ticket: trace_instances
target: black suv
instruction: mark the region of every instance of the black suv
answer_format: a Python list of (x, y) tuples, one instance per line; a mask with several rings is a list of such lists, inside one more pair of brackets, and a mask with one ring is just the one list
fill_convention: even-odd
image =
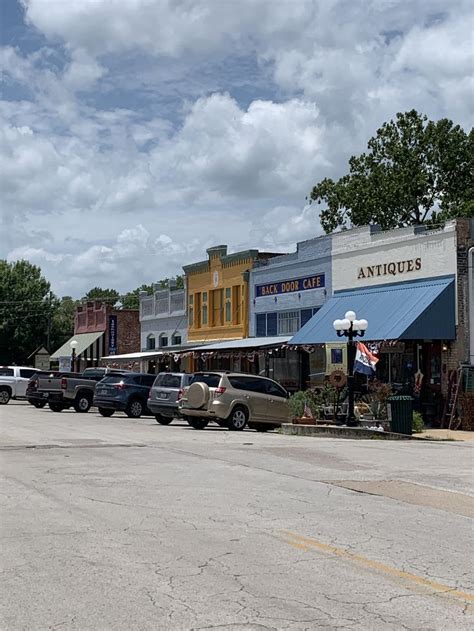
[(94, 405), (98, 407), (99, 412), (102, 416), (109, 417), (113, 415), (115, 411), (124, 411), (131, 418), (138, 418), (144, 414), (151, 414), (148, 408), (147, 403), (150, 389), (157, 375), (140, 373), (131, 373), (119, 375), (115, 374), (107, 376), (98, 383), (95, 388)]

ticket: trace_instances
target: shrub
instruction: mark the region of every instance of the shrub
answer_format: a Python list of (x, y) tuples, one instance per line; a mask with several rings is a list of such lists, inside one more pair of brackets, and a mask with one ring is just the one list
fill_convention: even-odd
[(304, 409), (306, 403), (311, 411), (314, 418), (318, 418), (319, 410), (319, 399), (317, 394), (311, 390), (299, 391), (289, 397), (289, 405), (291, 416), (301, 418), (304, 414)]
[(420, 412), (415, 411), (414, 413), (413, 411), (413, 431), (414, 433), (418, 433), (422, 432), (424, 428), (424, 424), (422, 416)]

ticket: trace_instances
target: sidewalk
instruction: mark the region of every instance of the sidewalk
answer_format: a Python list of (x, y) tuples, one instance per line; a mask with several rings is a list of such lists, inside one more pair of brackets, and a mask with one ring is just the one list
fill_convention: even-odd
[(474, 441), (474, 431), (453, 430), (443, 429), (427, 429), (420, 433), (415, 434), (413, 435), (419, 438), (434, 439), (444, 440), (449, 439), (459, 441)]

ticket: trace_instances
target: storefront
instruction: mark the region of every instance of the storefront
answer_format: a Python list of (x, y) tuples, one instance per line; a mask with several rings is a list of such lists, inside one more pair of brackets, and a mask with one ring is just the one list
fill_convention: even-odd
[(393, 390), (415, 395), (415, 405), (423, 412), (426, 421), (441, 422), (444, 416), (450, 370), (458, 369), (459, 363), (469, 361), (469, 345), (467, 267), (462, 264), (472, 239), (471, 227), (468, 219), (450, 222), (443, 228), (428, 230), (422, 226), (382, 232), (377, 226), (363, 227), (332, 235), (332, 270), (333, 296), (315, 316), (291, 339), (290, 344), (301, 345), (319, 345), (338, 342), (338, 338), (333, 327), (333, 320), (342, 318), (348, 310), (356, 311), (357, 317), (368, 319), (369, 325), (364, 339), (380, 357), (376, 378), (392, 385)]
[[(297, 244), (296, 252), (272, 258), (256, 264), (250, 275), (250, 293), (249, 328), (250, 336), (259, 338), (292, 336), (318, 312), (332, 292), (331, 236), (321, 236)], [(293, 349), (286, 347), (271, 353), (267, 363), (268, 375), (278, 381), (290, 390), (302, 388), (323, 379), (328, 364), (325, 352), (322, 348), (308, 354), (303, 348)], [(336, 345), (343, 362), (342, 345)]]
[(51, 362), (57, 362), (60, 370), (70, 370), (73, 363), (75, 372), (80, 372), (88, 367), (98, 366), (102, 356), (139, 351), (140, 322), (138, 309), (117, 309), (101, 301), (87, 301), (77, 307), (75, 312), (74, 335), (51, 355)]

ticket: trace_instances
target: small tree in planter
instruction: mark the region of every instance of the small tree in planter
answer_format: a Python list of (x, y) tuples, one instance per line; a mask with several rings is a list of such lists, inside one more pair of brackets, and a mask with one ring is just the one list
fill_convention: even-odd
[[(305, 391), (299, 391), (289, 397), (289, 403), (290, 413), (294, 423), (314, 424), (315, 420), (319, 418), (320, 406), (321, 403), (318, 394), (312, 390), (307, 390)], [(306, 414), (305, 415), (305, 410), (311, 412), (312, 417)]]

